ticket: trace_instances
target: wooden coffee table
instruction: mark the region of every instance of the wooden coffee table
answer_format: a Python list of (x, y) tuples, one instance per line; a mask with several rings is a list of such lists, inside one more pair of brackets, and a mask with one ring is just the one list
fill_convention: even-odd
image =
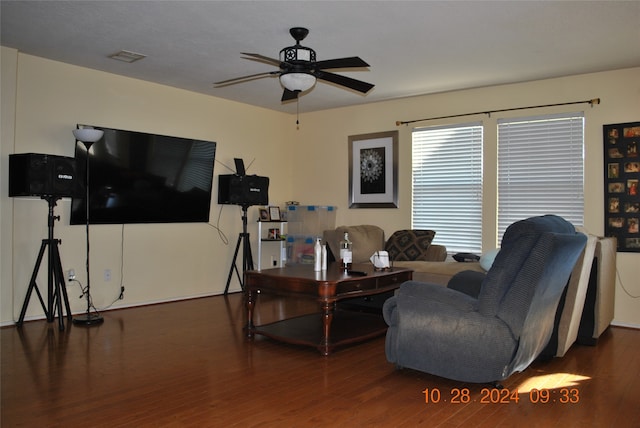
[[(316, 347), (322, 355), (329, 355), (335, 347), (358, 342), (382, 335), (386, 332), (387, 326), (380, 314), (338, 309), (336, 307), (337, 302), (356, 297), (368, 296), (383, 293), (398, 288), (402, 282), (412, 279), (413, 270), (402, 268), (394, 268), (388, 271), (375, 271), (370, 264), (354, 265), (352, 269), (363, 274), (348, 274), (340, 270), (336, 263), (331, 263), (327, 271), (315, 272), (312, 265), (296, 265), (279, 268), (245, 272), (244, 280), (247, 315), (246, 335), (251, 341), (256, 333), (273, 339), (289, 343)], [(313, 299), (319, 303), (320, 313), (309, 314), (258, 326), (253, 324), (253, 316), (257, 293), (273, 293), (284, 296)]]

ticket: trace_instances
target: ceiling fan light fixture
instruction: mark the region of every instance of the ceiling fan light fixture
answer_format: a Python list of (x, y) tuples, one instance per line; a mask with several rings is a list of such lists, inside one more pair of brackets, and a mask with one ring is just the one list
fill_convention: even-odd
[(292, 72), (280, 75), (280, 81), (283, 86), (287, 89), (291, 91), (298, 91), (303, 92), (309, 89), (315, 85), (316, 81), (316, 77), (311, 74), (298, 72)]
[(309, 33), (308, 29), (301, 27), (292, 27), (289, 32), (296, 42), (294, 46), (286, 47), (280, 50), (279, 59), (272, 58), (256, 53), (243, 52), (243, 58), (279, 67), (277, 71), (259, 73), (216, 82), (217, 87), (221, 87), (265, 77), (278, 75), (281, 86), (285, 88), (280, 102), (285, 102), (299, 98), (300, 92), (305, 92), (314, 87), (317, 81), (330, 83), (365, 94), (373, 88), (372, 84), (330, 72), (325, 70), (352, 68), (362, 68), (370, 66), (359, 57), (352, 57), (338, 58), (320, 61), (316, 61), (316, 52), (312, 49), (299, 44)]

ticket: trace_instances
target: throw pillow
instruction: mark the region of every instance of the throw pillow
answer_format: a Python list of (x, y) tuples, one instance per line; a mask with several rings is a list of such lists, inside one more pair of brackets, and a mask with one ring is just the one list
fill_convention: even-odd
[(400, 230), (393, 233), (385, 245), (385, 250), (388, 251), (390, 260), (397, 261), (429, 261), (426, 252), (432, 241), (435, 236), (436, 232), (432, 230), (424, 230), (412, 229), (410, 230)]
[(485, 271), (489, 271), (500, 249), (501, 248), (495, 248), (497, 249), (490, 250), (486, 252), (481, 256), (479, 261), (480, 265)]

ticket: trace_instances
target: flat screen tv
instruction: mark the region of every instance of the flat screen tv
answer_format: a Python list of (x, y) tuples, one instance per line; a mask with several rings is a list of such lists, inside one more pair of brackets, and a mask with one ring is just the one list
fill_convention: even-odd
[[(209, 222), (209, 217), (216, 146), (215, 142), (198, 140), (107, 128), (94, 126), (104, 131), (104, 136), (89, 148), (89, 223), (94, 224)], [(76, 142), (75, 155), (78, 179), (82, 189), (72, 199), (70, 224), (86, 224), (85, 186), (87, 149), (83, 143)]]

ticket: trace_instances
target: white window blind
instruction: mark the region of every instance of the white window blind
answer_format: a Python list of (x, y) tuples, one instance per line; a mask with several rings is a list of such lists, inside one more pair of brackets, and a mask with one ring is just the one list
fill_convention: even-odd
[(548, 214), (556, 214), (578, 226), (583, 225), (584, 205), (584, 187), (583, 183), (584, 167), (584, 118), (582, 113), (503, 120), (498, 120), (498, 240), (500, 241), (505, 230), (512, 222), (533, 216)]
[(464, 252), (481, 253), (482, 211), (482, 144), (483, 130), (480, 123), (415, 129), (412, 136), (412, 229), (430, 229), (436, 231), (434, 242), (445, 245), (449, 253)]

